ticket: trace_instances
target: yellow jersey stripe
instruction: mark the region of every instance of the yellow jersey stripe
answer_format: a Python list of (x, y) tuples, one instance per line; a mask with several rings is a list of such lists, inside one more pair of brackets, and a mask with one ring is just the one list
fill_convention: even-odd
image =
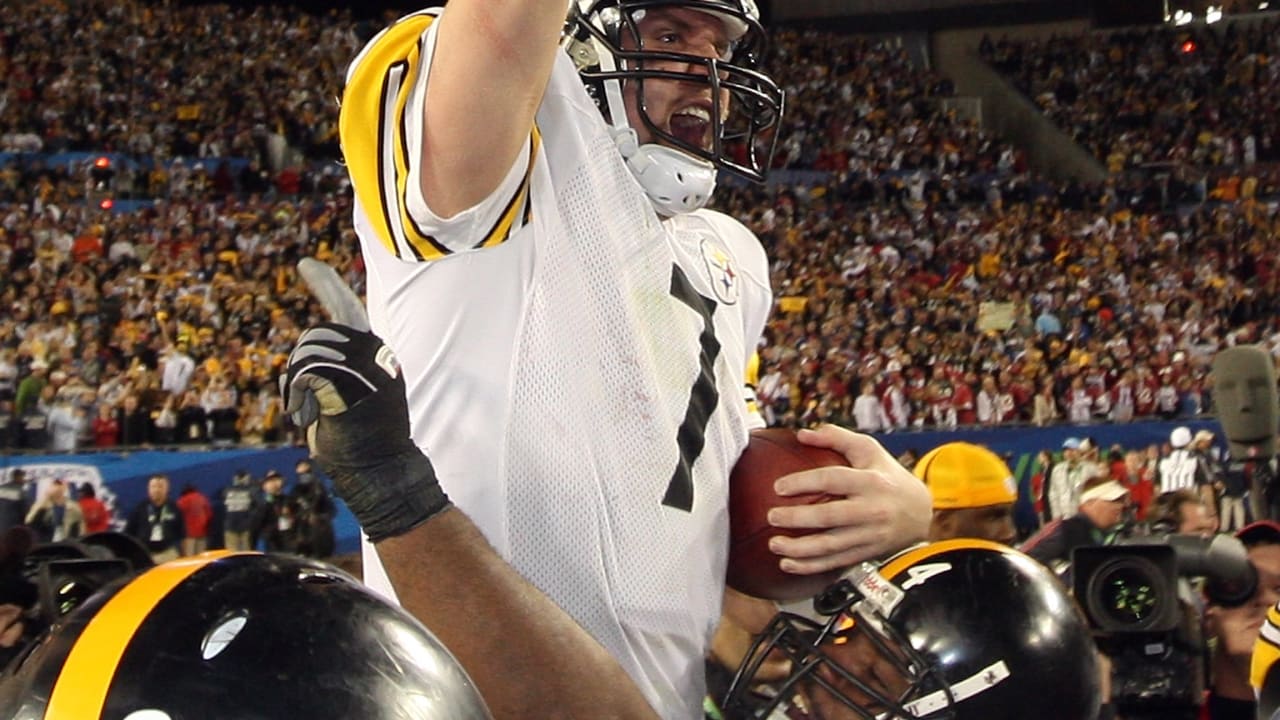
[(393, 112), (397, 106), (409, 67), (405, 58), (418, 47), (421, 36), (435, 19), (432, 15), (421, 14), (408, 16), (385, 30), (365, 48), (349, 70), (340, 110), (339, 124), (340, 140), (355, 194), (368, 217), (373, 230), (386, 248), (399, 257), (412, 252), (406, 242), (398, 243), (394, 220), (401, 217), (399, 208), (391, 205), (397, 198), (394, 180), (395, 161), (390, 157), (395, 140)]
[(759, 380), (759, 370), (760, 360), (758, 352), (753, 352), (748, 361), (744, 374), (744, 394), (748, 413), (752, 415), (759, 415), (760, 411), (757, 393), (757, 387)]
[(69, 653), (51, 693), (45, 716), (51, 718), (100, 718), (117, 667), (129, 643), (155, 606), (183, 581), (215, 560), (235, 553), (228, 551), (215, 551), (164, 564), (148, 570), (121, 589), (103, 606), (86, 626)]
[[(433, 10), (408, 15), (378, 35), (359, 54), (348, 71), (339, 120), (341, 144), (356, 197), (382, 246), (401, 259), (434, 260), (461, 249), (457, 243), (445, 243), (423, 231), (409, 210), (409, 194), (418, 190), (409, 186), (412, 165), (417, 159), (409, 141), (415, 130), (408, 123), (422, 121), (409, 116), (422, 102), (413, 94), (421, 89), (418, 74), (424, 71), (425, 34), (437, 17)], [(531, 131), (529, 160), (524, 178), (489, 231), (470, 246), (476, 248), (491, 247), (507, 240), (513, 232), (531, 220), (532, 204), (529, 200), (530, 179), (541, 137), (536, 126)]]
[(532, 173), (541, 141), (540, 132), (535, 124), (530, 136), (529, 156), (525, 174), (513, 197), (486, 236), (476, 247), (491, 247), (500, 244), (509, 238), (517, 218), (524, 216), (526, 223), (531, 215), (531, 202), (529, 202), (529, 190)]
[(1274, 606), (1268, 610), (1266, 618), (1255, 644), (1251, 659), (1250, 683), (1256, 690), (1261, 691), (1272, 669), (1280, 659), (1280, 606)]
[[(408, 200), (410, 169), (409, 129), (407, 124), (410, 120), (406, 111), (409, 98), (417, 84), (416, 74), (423, 70), (421, 62), (423, 40), (419, 32), (417, 41), (410, 49), (406, 61), (407, 71), (396, 91), (393, 110), (390, 115), (395, 121), (382, 129), (384, 146), (394, 147), (391, 159), (395, 174), (389, 180), (394, 183), (399, 211), (397, 229), (403, 232), (407, 245), (415, 258), (420, 260), (449, 253), (448, 249), (420, 229), (408, 210)], [(423, 30), (431, 23), (429, 19), (424, 25)]]

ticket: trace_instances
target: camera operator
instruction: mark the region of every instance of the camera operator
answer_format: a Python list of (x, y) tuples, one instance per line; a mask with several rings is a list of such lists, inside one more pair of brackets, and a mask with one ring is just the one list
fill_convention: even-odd
[(1080, 547), (1105, 545), (1110, 543), (1122, 523), (1129, 496), (1128, 490), (1121, 484), (1107, 477), (1096, 477), (1087, 481), (1081, 490), (1078, 512), (1074, 515), (1051, 523), (1026, 541), (1020, 549), (1062, 577), (1069, 569), (1073, 550)]
[(1254, 720), (1257, 704), (1249, 679), (1251, 657), (1268, 609), (1280, 600), (1280, 524), (1270, 521), (1259, 521), (1241, 529), (1236, 536), (1246, 548), (1249, 560), (1258, 572), (1257, 590), (1250, 600), (1236, 607), (1224, 607), (1210, 601), (1205, 610), (1206, 629), (1211, 648), (1209, 664), (1210, 680), (1204, 715), (1205, 720)]

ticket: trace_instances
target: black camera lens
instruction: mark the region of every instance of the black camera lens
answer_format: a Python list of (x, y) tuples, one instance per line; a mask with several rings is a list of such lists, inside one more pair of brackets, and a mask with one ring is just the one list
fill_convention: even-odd
[(1140, 558), (1121, 557), (1106, 563), (1095, 572), (1088, 586), (1086, 600), (1089, 612), (1095, 617), (1104, 618), (1111, 623), (1129, 630), (1142, 630), (1157, 619), (1164, 599), (1160, 595), (1157, 569), (1148, 562)]

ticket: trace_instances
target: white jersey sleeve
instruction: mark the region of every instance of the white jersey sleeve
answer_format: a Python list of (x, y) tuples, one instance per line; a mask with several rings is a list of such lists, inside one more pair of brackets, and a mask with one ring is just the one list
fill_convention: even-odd
[(423, 261), (503, 243), (530, 220), (533, 209), (529, 189), (531, 172), (541, 141), (537, 128), (531, 128), (529, 140), (498, 188), (478, 204), (447, 219), (435, 214), (421, 191), (420, 169), (417, 160), (421, 157), (426, 89), (441, 10), (437, 8), (408, 15), (374, 37), (349, 65), (342, 101), (339, 126), (341, 143), (356, 198), (356, 221), (359, 230), (377, 237), (385, 248), (403, 261)]

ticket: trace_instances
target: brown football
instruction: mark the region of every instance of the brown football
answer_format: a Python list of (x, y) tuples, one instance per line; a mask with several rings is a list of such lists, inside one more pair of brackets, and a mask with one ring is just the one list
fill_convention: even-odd
[(777, 535), (800, 537), (814, 531), (771, 527), (767, 519), (768, 511), (777, 506), (822, 503), (834, 497), (820, 493), (781, 497), (774, 492), (774, 482), (780, 477), (807, 469), (848, 464), (843, 455), (832, 450), (802, 444), (791, 429), (772, 428), (753, 431), (749, 443), (731, 472), (729, 513), (731, 538), (726, 581), (730, 587), (752, 596), (781, 601), (806, 599), (815, 595), (839, 578), (841, 571), (835, 570), (816, 575), (798, 575), (782, 571), (779, 566), (780, 557), (768, 548), (770, 538)]

